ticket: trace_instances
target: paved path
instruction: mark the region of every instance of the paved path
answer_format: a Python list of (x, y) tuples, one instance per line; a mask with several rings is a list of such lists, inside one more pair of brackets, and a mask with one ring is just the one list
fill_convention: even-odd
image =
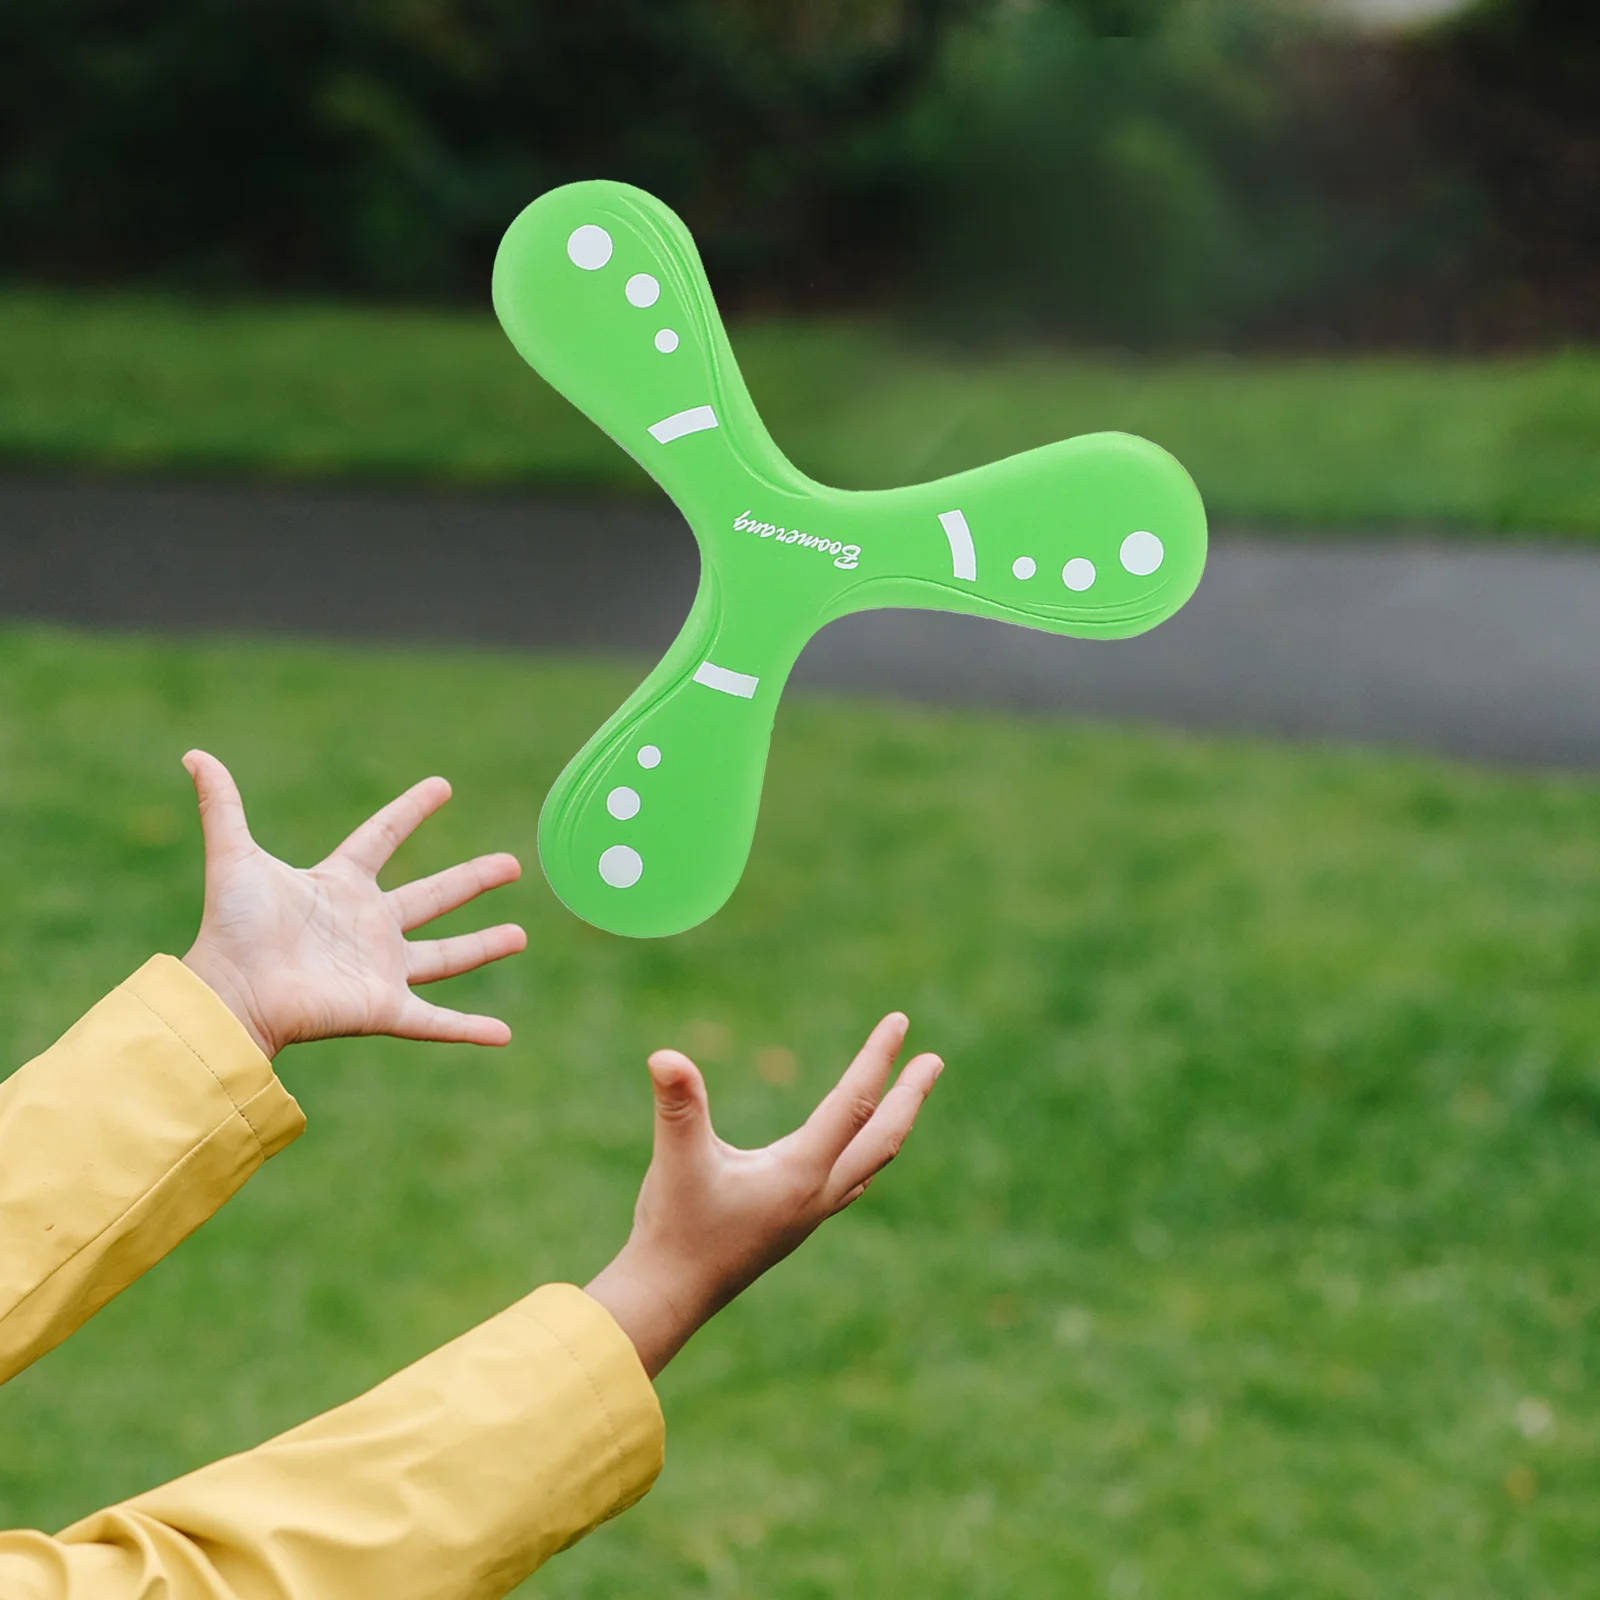
[[(1277, 541), (1236, 534), (1217, 538), (1201, 590), (1179, 617), (1139, 640), (1089, 644), (955, 616), (891, 611), (849, 618), (825, 630), (801, 660), (796, 681), (928, 700), (1152, 720), (1194, 727), (1420, 746), (1493, 761), (1600, 768), (1600, 551), (1363, 541)], [(0, 478), (0, 616), (47, 618), (92, 626), (269, 632), (655, 656), (669, 643), (692, 598), (697, 564), (692, 538), (671, 511), (652, 505), (411, 492), (105, 484)]]

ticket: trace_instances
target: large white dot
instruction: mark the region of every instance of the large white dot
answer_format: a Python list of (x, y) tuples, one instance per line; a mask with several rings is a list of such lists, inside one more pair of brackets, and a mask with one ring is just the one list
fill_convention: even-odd
[(598, 868), (600, 876), (610, 886), (623, 889), (633, 886), (639, 879), (642, 873), (642, 859), (638, 851), (629, 846), (619, 844), (607, 848), (599, 859)]
[(1037, 570), (1037, 565), (1034, 559), (1028, 556), (1021, 556), (1014, 561), (1012, 567), (1013, 576), (1021, 580), (1027, 580), (1032, 578)]
[(1068, 561), (1062, 569), (1062, 581), (1067, 588), (1075, 592), (1087, 591), (1094, 583), (1096, 578), (1096, 569), (1092, 561), (1083, 557), (1077, 557)]
[(594, 224), (584, 224), (573, 230), (567, 242), (567, 252), (573, 263), (584, 270), (593, 271), (604, 267), (610, 259), (613, 251), (613, 242), (611, 236), (604, 228)]
[(609, 815), (618, 820), (629, 820), (638, 814), (641, 804), (640, 796), (633, 788), (626, 786), (618, 786), (608, 793), (606, 804)]
[(659, 765), (661, 760), (661, 751), (654, 744), (647, 744), (638, 751), (637, 758), (639, 765), (646, 769), (653, 769)]
[(1147, 531), (1135, 531), (1125, 538), (1120, 548), (1120, 562), (1128, 572), (1137, 576), (1146, 576), (1155, 572), (1162, 564), (1164, 557), (1164, 546), (1157, 536)]
[(673, 353), (679, 346), (679, 337), (675, 330), (668, 328), (662, 328), (656, 334), (654, 340), (655, 348), (662, 353)]
[(660, 293), (660, 286), (658, 281), (653, 275), (646, 273), (638, 273), (629, 278), (625, 286), (625, 295), (630, 304), (639, 308), (646, 308), (656, 303)]

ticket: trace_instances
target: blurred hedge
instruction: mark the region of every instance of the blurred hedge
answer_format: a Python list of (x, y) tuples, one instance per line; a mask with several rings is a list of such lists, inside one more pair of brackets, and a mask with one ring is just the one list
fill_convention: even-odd
[(417, 297), (482, 292), (494, 246), (510, 217), (545, 187), (582, 176), (611, 175), (648, 186), (691, 214), (713, 264), (743, 289), (805, 280), (857, 235), (876, 248), (887, 227), (874, 219), (904, 106), (926, 81), (949, 27), (982, 0), (864, 0), (767, 6), (755, 0), (167, 0), (158, 8), (115, 0), (58, 0), (0, 8), (0, 271), (51, 280), (159, 277), (201, 284), (356, 290)]
[(1414, 304), (1399, 307), (1397, 323), (1423, 326), (1431, 313), (1433, 336), (1464, 342), (1577, 338), (1600, 342), (1600, 7), (1591, 0), (1485, 0), (1454, 26), (1409, 42), (1400, 54), (1408, 93), (1436, 145), (1468, 176), (1482, 207), (1484, 224), (1442, 280), (1428, 285), (1432, 313)]
[(1477, 343), (1599, 333), (1595, 19), (1580, 0), (1492, 0), (1462, 23), (1401, 44), (1356, 43), (1266, 0), (592, 0), (173, 0), (156, 9), (118, 0), (0, 8), (0, 275), (49, 282), (141, 281), (203, 288), (349, 292), (407, 298), (482, 297), (495, 244), (510, 215), (550, 184), (600, 173), (642, 183), (678, 207), (694, 226), (720, 294), (732, 304), (894, 306), (954, 334), (1051, 332), (1126, 345), (1253, 340)]

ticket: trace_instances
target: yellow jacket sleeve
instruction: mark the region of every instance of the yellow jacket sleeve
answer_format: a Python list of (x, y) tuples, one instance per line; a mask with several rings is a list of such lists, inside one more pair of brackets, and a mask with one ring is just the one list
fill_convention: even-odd
[(59, 1042), (0, 1084), (0, 1383), (54, 1347), (216, 1211), (266, 1159), (296, 1137), (305, 1126), (301, 1111), (241, 1025), (207, 986), (172, 956), (157, 956), (92, 1009)]
[[(631, 1344), (604, 1308), (570, 1285), (547, 1286), (361, 1397), (274, 1440), (83, 1520), (54, 1537), (32, 1531), (0, 1532), (0, 1600), (490, 1600), (505, 1593), (545, 1559), (644, 1494), (661, 1467), (663, 1426), (655, 1394)], [(55, 1046), (0, 1085), (0, 1381), (56, 1344), (202, 1222), (304, 1125), (299, 1109), (229, 1011), (181, 963), (159, 956), (95, 1008)]]
[(661, 1465), (662, 1424), (653, 1389), (629, 1341), (605, 1310), (571, 1285), (549, 1285), (366, 1394), (252, 1451), (224, 1460), (79, 1523), (53, 1538), (31, 1533), (0, 1534), (0, 1596), (18, 1600), (497, 1600), (549, 1556), (643, 1495)]

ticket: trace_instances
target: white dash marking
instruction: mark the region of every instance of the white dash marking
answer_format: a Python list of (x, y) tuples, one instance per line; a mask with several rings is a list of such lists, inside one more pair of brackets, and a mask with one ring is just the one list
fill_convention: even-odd
[(641, 800), (638, 792), (629, 786), (624, 785), (613, 788), (607, 796), (606, 805), (609, 814), (615, 819), (624, 821), (630, 820), (638, 814), (641, 806)]
[(598, 864), (599, 875), (610, 886), (623, 889), (632, 887), (642, 875), (642, 858), (638, 851), (627, 845), (612, 845), (601, 854)]
[(648, 432), (660, 443), (668, 443), (684, 436), (718, 427), (718, 420), (711, 405), (702, 405), (675, 413), (649, 426)]
[(976, 559), (972, 536), (963, 512), (958, 509), (939, 514), (939, 520), (944, 530), (950, 547), (953, 566), (953, 574), (957, 579), (976, 581)]
[(706, 661), (699, 666), (694, 674), (694, 681), (736, 697), (748, 699), (753, 698), (760, 681), (757, 676), (732, 671)]

